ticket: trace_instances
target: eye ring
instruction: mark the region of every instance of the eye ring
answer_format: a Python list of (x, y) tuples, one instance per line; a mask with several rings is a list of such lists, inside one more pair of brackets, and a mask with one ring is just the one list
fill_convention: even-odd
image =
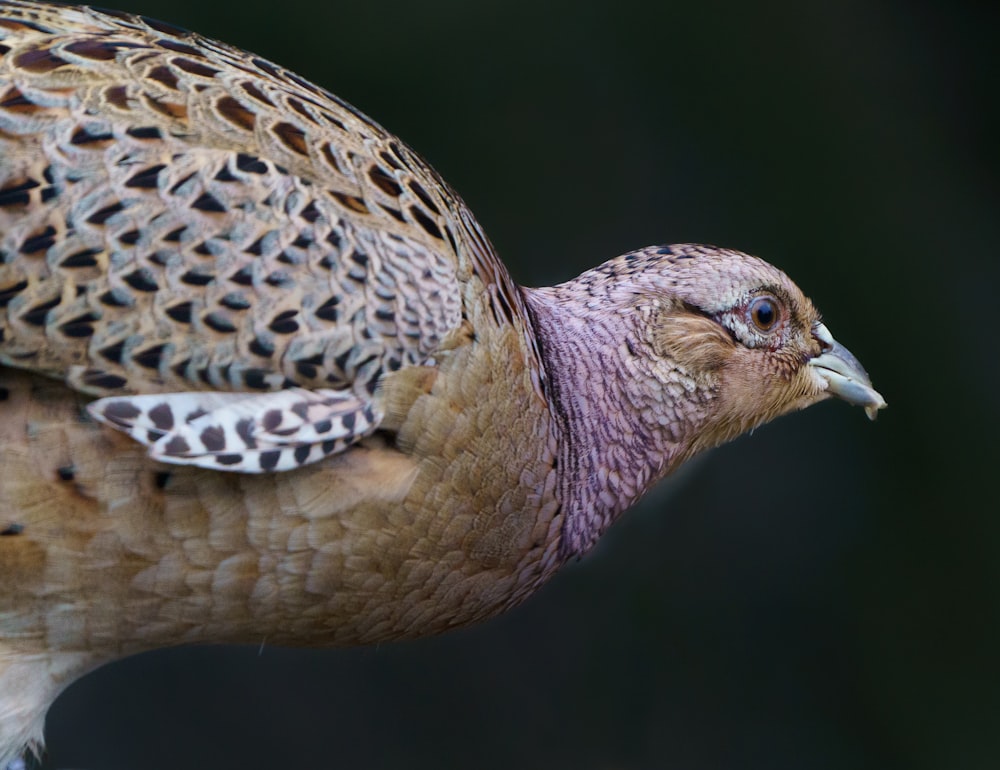
[(777, 299), (768, 295), (764, 295), (755, 298), (751, 303), (748, 309), (748, 317), (757, 330), (766, 333), (772, 332), (777, 326), (781, 316), (781, 306)]

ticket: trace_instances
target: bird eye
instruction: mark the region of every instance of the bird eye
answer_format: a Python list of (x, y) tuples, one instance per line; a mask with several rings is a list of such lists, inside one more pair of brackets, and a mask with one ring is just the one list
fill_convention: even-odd
[(767, 296), (764, 296), (754, 299), (749, 308), (749, 315), (754, 325), (762, 332), (770, 332), (775, 326), (779, 318), (779, 308), (777, 302), (774, 298)]

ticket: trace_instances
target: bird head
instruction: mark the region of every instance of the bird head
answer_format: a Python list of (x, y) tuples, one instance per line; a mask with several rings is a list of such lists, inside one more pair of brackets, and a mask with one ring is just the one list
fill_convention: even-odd
[(528, 291), (537, 315), (548, 317), (540, 329), (550, 366), (574, 385), (563, 389), (562, 406), (579, 453), (591, 439), (627, 448), (625, 452), (639, 466), (653, 465), (653, 476), (663, 475), (699, 451), (714, 447), (775, 418), (833, 396), (864, 407), (870, 418), (886, 405), (856, 358), (833, 338), (811, 301), (783, 272), (763, 260), (740, 252), (696, 244), (649, 247), (617, 257), (560, 286)]
[(811, 301), (783, 272), (761, 259), (736, 251), (693, 245), (679, 245), (639, 250), (610, 261), (597, 270), (616, 275), (611, 284), (619, 302), (631, 306), (642, 321), (632, 327), (648, 346), (646, 361), (651, 373), (666, 384), (682, 382), (695, 403), (702, 401), (696, 394), (703, 393), (709, 403), (694, 410), (705, 414), (683, 450), (684, 457), (722, 443), (779, 416), (833, 396), (863, 407), (871, 420), (887, 405), (856, 358), (833, 338)]

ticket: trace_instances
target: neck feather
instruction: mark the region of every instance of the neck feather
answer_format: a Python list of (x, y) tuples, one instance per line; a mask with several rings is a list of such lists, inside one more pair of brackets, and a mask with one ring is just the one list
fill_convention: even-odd
[(565, 514), (561, 551), (565, 558), (588, 551), (610, 524), (654, 484), (690, 455), (692, 440), (710, 412), (714, 391), (657, 352), (651, 328), (662, 311), (653, 304), (641, 304), (633, 293), (624, 297), (600, 284), (581, 279), (549, 288), (525, 290), (552, 389), (553, 409), (561, 429), (559, 491)]

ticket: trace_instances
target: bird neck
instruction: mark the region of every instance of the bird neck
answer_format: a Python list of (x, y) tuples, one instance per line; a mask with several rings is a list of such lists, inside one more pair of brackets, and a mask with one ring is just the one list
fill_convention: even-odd
[(656, 482), (697, 450), (696, 436), (711, 414), (714, 389), (673, 363), (665, 366), (662, 352), (657, 351), (651, 329), (663, 310), (655, 305), (639, 305), (636, 295), (587, 280), (588, 273), (573, 281), (553, 287), (525, 290), (551, 388), (550, 402), (560, 430), (559, 469), (559, 493), (565, 516), (560, 553), (566, 558), (587, 552), (611, 523)]

